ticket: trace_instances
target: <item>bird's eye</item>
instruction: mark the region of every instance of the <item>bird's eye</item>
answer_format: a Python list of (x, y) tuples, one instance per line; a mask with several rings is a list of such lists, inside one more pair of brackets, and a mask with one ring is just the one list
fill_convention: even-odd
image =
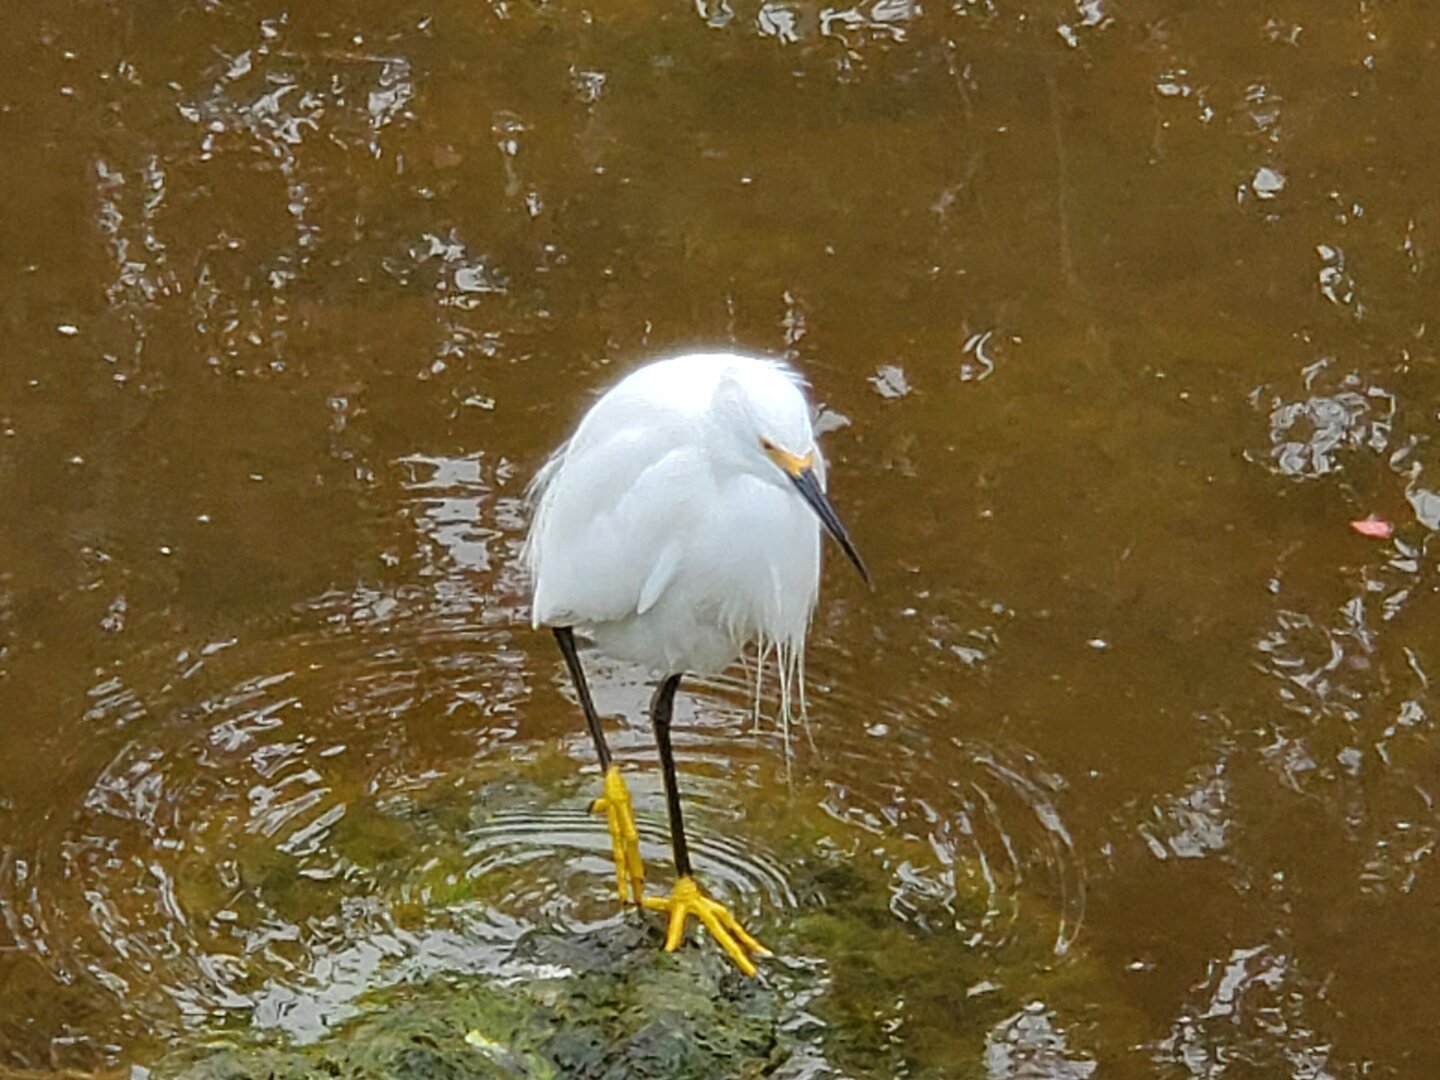
[(776, 448), (775, 444), (767, 438), (762, 436), (760, 442), (762, 449), (768, 452), (774, 451)]

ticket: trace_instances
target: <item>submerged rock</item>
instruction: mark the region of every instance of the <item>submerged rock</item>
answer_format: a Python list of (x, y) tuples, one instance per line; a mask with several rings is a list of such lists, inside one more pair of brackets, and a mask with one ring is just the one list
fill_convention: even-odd
[(669, 1078), (770, 1075), (790, 1057), (796, 1041), (782, 1030), (783, 998), (768, 981), (740, 976), (715, 949), (688, 947), (670, 955), (659, 951), (659, 928), (630, 917), (578, 936), (535, 931), (517, 949), (512, 977), (452, 979), (394, 988), (365, 1003), (365, 1013), (309, 1046), (285, 1050), (237, 1041), (234, 1046), (187, 1052), (155, 1067), (152, 1076), (200, 1080), (285, 1080), (339, 1076), (348, 1080), (430, 1080), (513, 1077)]
[[(298, 974), (267, 956), (248, 960), (256, 973), (248, 1002), (149, 1067), (153, 1080), (464, 1080), (468, 1078), (798, 1078), (911, 1076), (912, 1080), (983, 1074), (987, 1062), (1018, 1062), (994, 1076), (1025, 1076), (1035, 1055), (1015, 1040), (1045, 1019), (1045, 1054), (1083, 1069), (1095, 1062), (1073, 1020), (1103, 1006), (1111, 1030), (1142, 1030), (1110, 973), (1073, 947), (1048, 896), (1005, 885), (946, 834), (917, 833), (907, 821), (866, 830), (837, 819), (819, 792), (785, 796), (792, 813), (776, 814), (772, 802), (719, 830), (700, 819), (690, 832), (698, 871), (778, 955), (763, 961), (758, 978), (744, 977), (697, 926), (676, 954), (662, 951), (664, 919), (632, 910), (616, 914), (608, 839), (568, 761), (561, 782), (545, 776), (543, 760), (496, 780), (407, 792), (356, 809), (336, 828), (333, 844), (348, 870), (340, 885), (257, 868), (247, 881), (296, 925), (322, 914), (332, 893), (366, 884), (340, 947), (317, 952)], [(658, 785), (641, 774), (632, 785), (641, 796), (641, 846), (663, 890), (667, 846)]]

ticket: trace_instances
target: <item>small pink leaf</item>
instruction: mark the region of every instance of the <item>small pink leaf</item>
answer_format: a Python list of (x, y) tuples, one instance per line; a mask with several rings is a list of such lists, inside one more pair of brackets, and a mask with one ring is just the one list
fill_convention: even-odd
[(1394, 525), (1372, 514), (1363, 519), (1350, 521), (1350, 527), (1356, 532), (1364, 536), (1377, 539), (1390, 539), (1394, 533)]

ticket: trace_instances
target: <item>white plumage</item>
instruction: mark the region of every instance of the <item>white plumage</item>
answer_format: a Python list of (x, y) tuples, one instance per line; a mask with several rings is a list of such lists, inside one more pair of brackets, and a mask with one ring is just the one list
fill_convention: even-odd
[[(668, 914), (667, 950), (679, 947), (688, 918), (697, 917), (742, 971), (755, 975), (754, 958), (767, 952), (726, 907), (706, 895), (692, 876), (670, 731), (674, 699), (684, 672), (718, 672), (758, 641), (761, 670), (772, 647), (781, 667), (781, 717), (789, 720), (791, 687), (803, 679), (802, 649), (819, 587), (821, 526), (829, 531), (867, 581), (865, 569), (824, 492), (825, 472), (798, 375), (778, 362), (730, 353), (700, 353), (656, 361), (627, 376), (593, 405), (570, 438), (539, 471), (530, 489), (535, 511), (523, 555), (533, 583), (532, 623), (550, 626), (570, 672), (604, 777), (604, 793), (593, 808), (606, 814), (620, 900)], [(664, 777), (677, 881), (666, 899), (644, 895), (644, 864), (628, 786), (608, 747), (573, 637), (587, 635), (608, 655), (646, 665), (660, 678), (650, 711)]]
[[(821, 517), (855, 557), (823, 495), (826, 476), (799, 376), (776, 361), (730, 353), (699, 353), (655, 361), (627, 376), (598, 400), (533, 481), (534, 517), (524, 553), (534, 588), (533, 625), (572, 626), (610, 656), (648, 666), (657, 675), (716, 672), (734, 661), (752, 641), (777, 648), (786, 698), (819, 591)], [(803, 469), (826, 514), (797, 482)]]

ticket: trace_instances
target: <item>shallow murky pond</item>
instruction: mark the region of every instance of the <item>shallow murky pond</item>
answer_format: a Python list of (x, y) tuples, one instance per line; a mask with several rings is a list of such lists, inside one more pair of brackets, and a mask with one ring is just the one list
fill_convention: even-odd
[[(1440, 243), (1440, 14), (1422, 1), (1332, 3), (793, 2), (324, 4), (65, 2), (10, 13), (0, 78), (0, 1070), (157, 1071), (174, 1048), (297, 1049), (384, 1011), (394, 988), (504, 986), (537, 970), (527, 943), (640, 932), (617, 910), (588, 739), (549, 636), (530, 631), (518, 559), (527, 479), (589, 400), (644, 356), (704, 342), (784, 355), (806, 374), (821, 405), (836, 500), (878, 581), (873, 594), (833, 559), (811, 641), (809, 726), (787, 743), (738, 670), (683, 697), (676, 738), (702, 877), (777, 949), (760, 982), (780, 1034), (768, 1066), (791, 1076), (1425, 1077), (1440, 1074), (1440, 741), (1440, 596), (1436, 243)], [(596, 663), (597, 696), (632, 779), (655, 883), (670, 873), (643, 675)]]

